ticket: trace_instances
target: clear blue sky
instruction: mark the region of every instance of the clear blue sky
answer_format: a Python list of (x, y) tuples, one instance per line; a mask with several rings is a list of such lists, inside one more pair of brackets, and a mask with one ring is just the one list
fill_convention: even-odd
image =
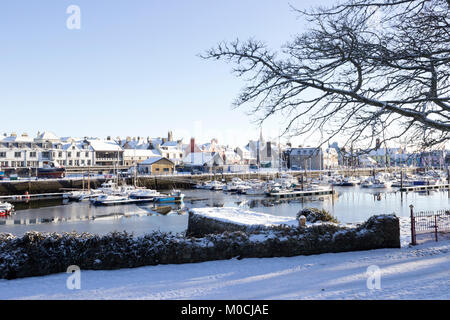
[[(30, 136), (44, 130), (52, 131), (60, 136), (162, 136), (171, 128), (176, 138), (194, 135), (200, 140), (216, 135), (224, 143), (242, 143), (249, 138), (258, 138), (259, 131), (242, 109), (232, 110), (231, 105), (243, 84), (230, 73), (231, 66), (223, 62), (205, 61), (196, 56), (223, 40), (245, 39), (252, 37), (265, 41), (275, 49), (305, 29), (305, 25), (289, 7), (289, 3), (298, 8), (312, 7), (313, 2), (294, 0), (232, 0), (222, 1), (200, 0), (71, 0), (45, 0), (35, 1), (15, 0), (0, 2), (0, 34), (1, 48), (0, 71), (0, 132), (27, 132)], [(73, 4), (81, 8), (81, 30), (70, 30), (66, 27), (67, 7)], [(263, 127), (267, 136), (276, 135), (278, 124), (275, 119)], [(330, 4), (332, 0), (320, 0), (313, 5)]]

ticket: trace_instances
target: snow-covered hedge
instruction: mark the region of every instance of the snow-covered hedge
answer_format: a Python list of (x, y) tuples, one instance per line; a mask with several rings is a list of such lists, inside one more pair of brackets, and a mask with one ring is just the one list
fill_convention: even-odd
[(66, 233), (62, 234), (30, 232), (19, 238), (10, 234), (0, 234), (0, 278), (9, 279), (65, 272), (70, 265), (76, 265), (83, 269), (103, 270), (136, 267), (151, 265), (189, 263), (233, 258), (266, 257), (276, 257), (383, 248), (400, 247), (399, 220), (395, 215), (372, 216), (368, 221), (358, 227), (348, 228), (332, 223), (317, 224), (304, 228), (277, 226), (266, 228), (248, 233), (240, 231), (212, 234), (199, 238), (190, 237), (180, 234), (154, 232), (139, 238), (124, 232), (116, 232), (103, 236), (84, 233)]

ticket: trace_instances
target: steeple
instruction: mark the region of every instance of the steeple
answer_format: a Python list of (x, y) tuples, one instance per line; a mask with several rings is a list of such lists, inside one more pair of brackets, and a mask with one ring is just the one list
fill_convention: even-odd
[(261, 147), (262, 148), (264, 144), (264, 140), (262, 132), (262, 126), (260, 129), (260, 136), (259, 140)]

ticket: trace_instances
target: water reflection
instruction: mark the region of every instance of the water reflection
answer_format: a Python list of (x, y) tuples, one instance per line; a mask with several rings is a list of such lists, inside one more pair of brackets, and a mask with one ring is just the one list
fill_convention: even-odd
[(374, 214), (385, 214), (394, 213), (400, 216), (409, 216), (409, 204), (414, 204), (416, 209), (424, 211), (450, 209), (449, 191), (433, 191), (402, 193), (390, 188), (386, 191), (367, 189), (361, 189), (357, 187), (342, 187), (336, 188), (337, 194), (333, 195), (292, 199), (280, 199), (275, 201), (263, 196), (250, 196), (234, 194), (228, 194), (221, 191), (193, 190), (185, 190), (185, 203), (181, 205), (170, 205), (156, 206), (152, 204), (144, 205), (130, 205), (107, 207), (98, 207), (92, 206), (88, 203), (68, 203), (53, 200), (43, 202), (23, 204), (16, 204), (17, 213), (13, 216), (0, 219), (0, 232), (9, 232), (15, 234), (22, 234), (29, 230), (56, 232), (76, 231), (80, 232), (105, 233), (124, 230), (138, 234), (143, 234), (153, 230), (181, 232), (187, 228), (187, 211), (191, 208), (231, 206), (275, 215), (295, 217), (298, 211), (306, 207), (314, 207), (328, 210), (343, 223), (361, 222)]

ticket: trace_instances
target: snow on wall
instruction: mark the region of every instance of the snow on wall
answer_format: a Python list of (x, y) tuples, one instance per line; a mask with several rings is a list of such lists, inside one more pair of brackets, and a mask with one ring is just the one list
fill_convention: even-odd
[(11, 279), (65, 272), (70, 265), (76, 265), (85, 270), (107, 270), (139, 267), (148, 265), (188, 263), (230, 259), (235, 257), (244, 258), (284, 257), (324, 253), (400, 247), (399, 219), (395, 215), (372, 216), (367, 222), (355, 228), (349, 228), (332, 223), (316, 224), (302, 228), (290, 226), (273, 226), (246, 232), (239, 231), (210, 234), (200, 238), (191, 237), (181, 234), (155, 232), (136, 238), (132, 234), (117, 232), (102, 236), (85, 233), (66, 233), (62, 234), (30, 232), (19, 238), (10, 234), (0, 234), (0, 279)]

